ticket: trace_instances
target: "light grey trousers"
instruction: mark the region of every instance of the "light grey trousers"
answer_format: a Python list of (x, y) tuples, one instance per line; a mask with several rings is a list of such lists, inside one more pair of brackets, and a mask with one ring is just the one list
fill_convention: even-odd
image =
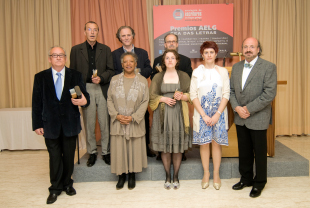
[(90, 104), (87, 108), (83, 108), (83, 114), (84, 122), (86, 130), (87, 152), (90, 154), (98, 154), (97, 149), (95, 133), (96, 117), (96, 113), (97, 113), (101, 134), (101, 139), (102, 155), (109, 154), (110, 150), (109, 149), (109, 120), (107, 104), (106, 100), (102, 93), (101, 86), (98, 84), (86, 83), (86, 89), (90, 96)]

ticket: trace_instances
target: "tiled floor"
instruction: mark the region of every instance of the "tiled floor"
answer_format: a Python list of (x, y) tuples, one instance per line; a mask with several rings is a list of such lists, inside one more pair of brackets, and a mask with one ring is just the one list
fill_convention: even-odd
[[(212, 186), (212, 179), (211, 186), (205, 190), (201, 189), (199, 180), (192, 180), (180, 181), (182, 187), (178, 190), (170, 190), (168, 191), (163, 188), (163, 181), (138, 181), (135, 190), (128, 190), (126, 187), (121, 190), (115, 190), (116, 182), (78, 183), (73, 184), (77, 191), (77, 195), (73, 196), (67, 196), (64, 192), (59, 196), (57, 201), (52, 205), (46, 205), (46, 199), (48, 195), (49, 178), (48, 159), (48, 155), (47, 151), (42, 150), (40, 151), (4, 151), (0, 153), (0, 207), (43, 207), (47, 206), (60, 207), (187, 207), (291, 207), (310, 207), (310, 177), (290, 177), (268, 178), (268, 182), (261, 196), (254, 199), (249, 197), (250, 187), (237, 191), (231, 189), (232, 185), (239, 181), (237, 178), (233, 179), (223, 179), (221, 189), (217, 192)], [(282, 137), (276, 139), (308, 159), (310, 159), (310, 136), (305, 137)]]

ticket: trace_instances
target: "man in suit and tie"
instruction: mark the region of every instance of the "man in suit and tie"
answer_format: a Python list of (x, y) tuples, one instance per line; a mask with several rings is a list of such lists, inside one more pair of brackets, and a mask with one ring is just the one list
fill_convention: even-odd
[(89, 158), (87, 162), (87, 167), (92, 167), (95, 163), (97, 159), (97, 146), (95, 134), (96, 115), (97, 115), (100, 127), (101, 135), (101, 139), (102, 157), (106, 164), (110, 165), (109, 135), (109, 118), (107, 106), (107, 92), (111, 78), (113, 77), (115, 73), (113, 67), (113, 60), (111, 51), (109, 47), (103, 44), (97, 42), (99, 30), (97, 23), (90, 21), (85, 24), (84, 33), (86, 37), (86, 41), (78, 45), (72, 47), (70, 57), (70, 68), (75, 69), (82, 73), (84, 83), (86, 83), (86, 88), (90, 96), (90, 105), (86, 108), (83, 109), (83, 117), (85, 122), (87, 141), (87, 151), (89, 154)]
[[(50, 178), (51, 186), (48, 188), (50, 193), (47, 199), (47, 204), (53, 203), (57, 200), (57, 196), (61, 194), (62, 191), (71, 196), (76, 194), (71, 177), (74, 169), (74, 158), (77, 136), (81, 130), (80, 119), (80, 115), (78, 106), (86, 107), (90, 102), (89, 97), (82, 79), (82, 74), (65, 66), (66, 58), (66, 54), (63, 48), (59, 47), (52, 47), (49, 53), (49, 61), (52, 67), (36, 74), (34, 80), (32, 100), (32, 121), (33, 129), (37, 135), (44, 135), (46, 144), (49, 154)], [(76, 86), (79, 86), (83, 95), (80, 99), (72, 99), (69, 90)]]
[[(115, 74), (119, 74), (123, 72), (122, 64), (120, 58), (123, 53), (127, 52), (131, 52), (135, 53), (138, 57), (137, 66), (138, 71), (139, 69), (139, 73), (147, 79), (150, 77), (152, 71), (152, 67), (150, 66), (150, 62), (147, 51), (143, 49), (134, 46), (133, 41), (135, 34), (134, 30), (129, 26), (121, 26), (118, 30), (116, 34), (117, 39), (123, 44), (123, 46), (119, 48), (112, 52), (112, 53), (114, 64)], [(150, 149), (148, 145), (150, 143), (149, 136), (149, 114), (147, 109), (145, 116), (146, 136), (147, 156), (151, 157), (155, 157), (156, 156)]]
[[(231, 91), (230, 100), (231, 105), (234, 111), (234, 120), (237, 132), (239, 153), (239, 171), (241, 175), (240, 181), (232, 187), (235, 190), (240, 190), (248, 186), (253, 186), (249, 197), (259, 197), (267, 181), (267, 130), (270, 123), (272, 114), (271, 103), (276, 96), (277, 84), (277, 72), (276, 65), (260, 58), (262, 50), (260, 43), (257, 39), (251, 37), (244, 40), (242, 46), (243, 54), (246, 60), (234, 64), (232, 70), (230, 84)], [(255, 160), (255, 175), (253, 175), (253, 168)]]
[[(169, 33), (164, 37), (165, 45), (164, 43), (165, 50), (168, 49), (172, 49), (178, 51), (178, 36), (173, 33)], [(189, 76), (191, 78), (192, 73), (191, 60), (187, 57), (181, 54), (179, 54), (180, 61), (179, 66), (179, 70), (186, 72)], [(162, 57), (162, 55), (154, 59), (152, 74), (151, 75), (151, 79), (159, 72), (161, 71)], [(162, 153), (158, 152), (157, 160), (161, 160), (161, 154)], [(183, 153), (182, 156), (182, 161), (185, 161), (186, 159), (185, 153)]]

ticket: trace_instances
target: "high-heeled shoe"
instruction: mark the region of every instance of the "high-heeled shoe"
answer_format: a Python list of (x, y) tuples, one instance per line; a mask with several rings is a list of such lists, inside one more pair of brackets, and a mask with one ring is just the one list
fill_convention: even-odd
[(213, 187), (217, 190), (219, 190), (221, 186), (221, 183), (213, 183)]
[(164, 184), (164, 188), (168, 190), (169, 190), (173, 187), (172, 186), (170, 182), (165, 182)]
[[(209, 181), (205, 182), (201, 182), (202, 189), (205, 189), (209, 187)], [(209, 175), (210, 178), (210, 172), (209, 171), (207, 172)]]
[(205, 189), (209, 187), (209, 182), (201, 182), (202, 189)]
[[(219, 190), (221, 186), (221, 181), (220, 183), (216, 183), (213, 181), (213, 187), (217, 190)], [(216, 172), (219, 176), (219, 172), (217, 170), (215, 173), (215, 170), (213, 174), (213, 180), (214, 178)]]
[(173, 185), (175, 190), (180, 188), (180, 183), (177, 181), (172, 183), (174, 184)]

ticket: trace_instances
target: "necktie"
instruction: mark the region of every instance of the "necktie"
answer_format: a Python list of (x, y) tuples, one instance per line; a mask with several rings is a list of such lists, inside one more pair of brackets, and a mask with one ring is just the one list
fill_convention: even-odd
[(253, 66), (251, 65), (253, 64), (248, 63), (244, 64), (244, 67), (247, 68), (251, 68)]
[(62, 92), (62, 86), (61, 73), (59, 72), (55, 74), (58, 76), (58, 77), (55, 84), (56, 94), (56, 95), (58, 99), (59, 100), (60, 100)]

